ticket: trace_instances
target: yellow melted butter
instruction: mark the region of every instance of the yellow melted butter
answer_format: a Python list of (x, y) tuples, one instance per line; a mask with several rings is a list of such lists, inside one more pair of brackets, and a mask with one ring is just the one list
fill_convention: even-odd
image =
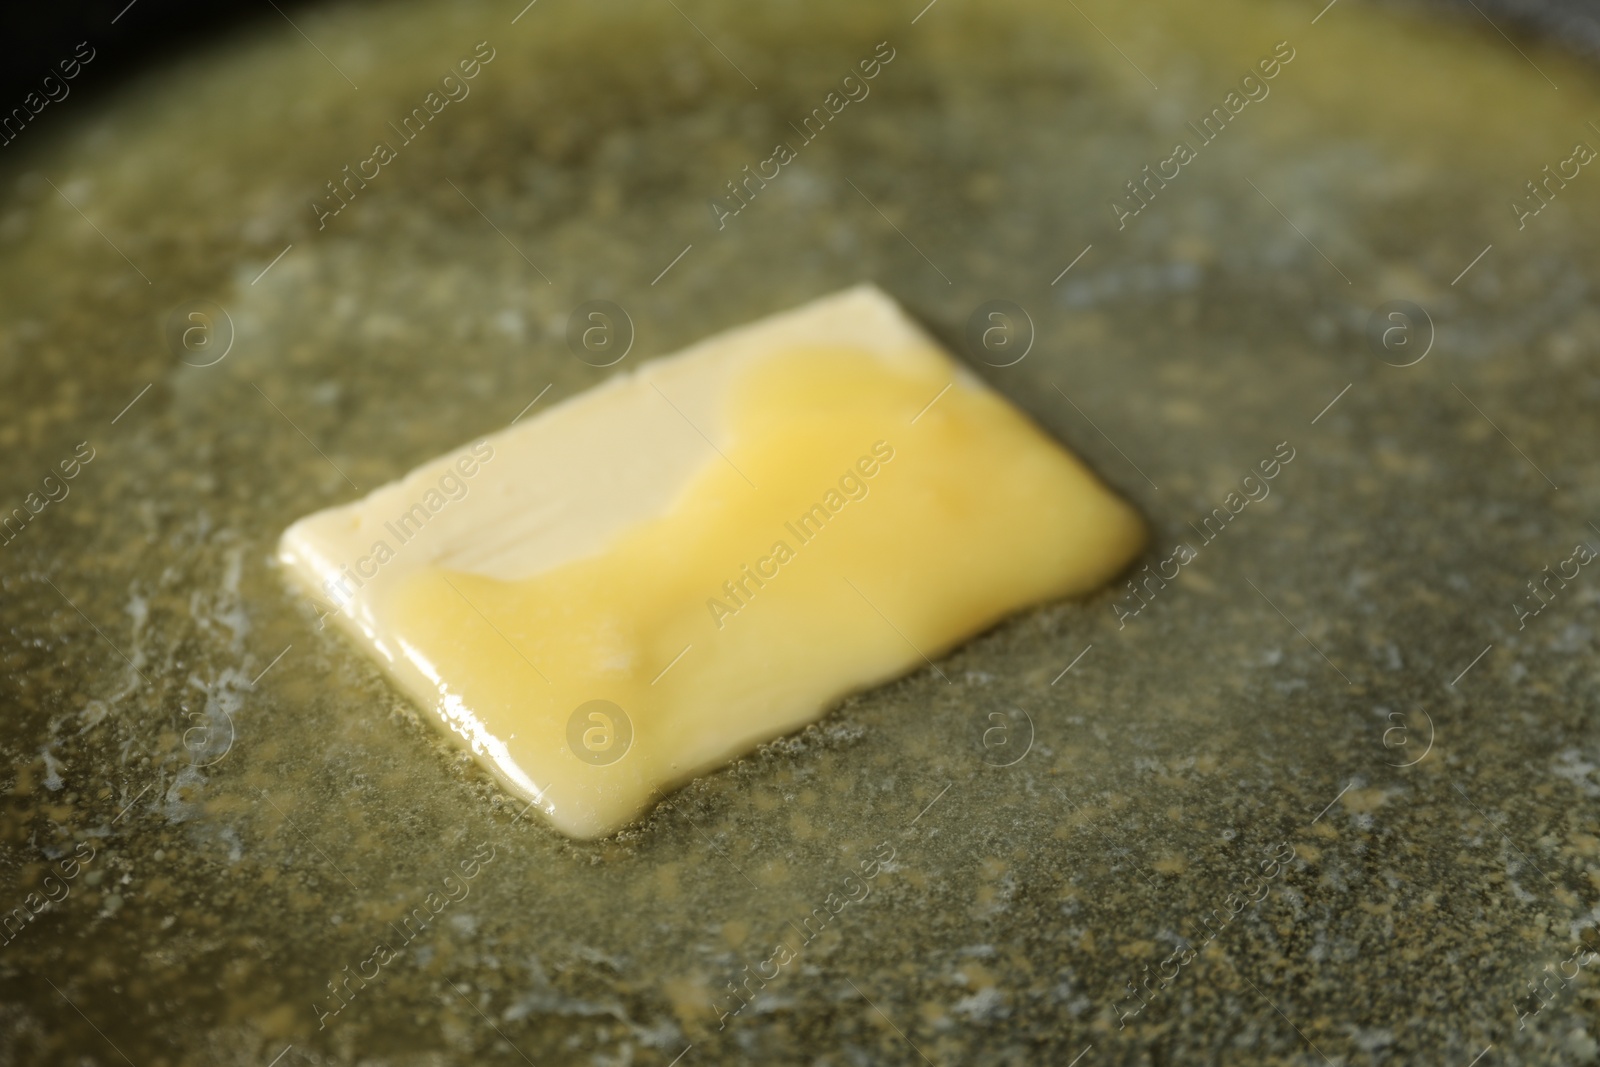
[[(639, 815), (659, 793), (819, 717), (843, 695), (912, 670), (1024, 605), (1088, 591), (1111, 578), (1143, 547), (1142, 519), (1073, 457), (996, 394), (953, 378), (943, 358), (899, 368), (859, 351), (810, 349), (761, 359), (732, 384), (724, 417), (730, 442), (708, 460), (667, 513), (639, 523), (589, 555), (517, 582), (431, 567), (408, 573), (372, 605), (377, 621), (440, 688), (434, 710), (505, 782), (540, 806), (560, 829), (583, 838), (609, 833)], [(632, 723), (632, 744), (616, 762), (596, 766), (568, 750), (568, 722), (580, 706), (597, 698), (615, 703)], [(812, 506), (835, 507), (820, 524)]]

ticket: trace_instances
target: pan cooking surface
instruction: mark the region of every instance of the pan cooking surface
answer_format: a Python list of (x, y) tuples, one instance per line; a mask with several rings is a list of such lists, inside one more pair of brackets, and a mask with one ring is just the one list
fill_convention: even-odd
[[(1439, 1062), (1585, 1062), (1595, 1054), (1587, 962), (1596, 950), (1595, 567), (1595, 270), (1597, 82), (1572, 60), (1466, 20), (1441, 24), (1353, 3), (968, 4), (947, 0), (925, 8), (848, 5), (401, 4), (325, 8), (139, 83), (112, 105), (55, 104), (5, 158), (0, 267), (4, 551), (0, 857), (0, 1060), (35, 1063), (698, 1063)], [(907, 679), (848, 700), (820, 724), (673, 794), (642, 823), (600, 843), (568, 842), (515, 805), (286, 588), (271, 555), (284, 526), (614, 373), (568, 332), (574, 308), (601, 300), (636, 361), (859, 280), (874, 280), (1135, 503), (1154, 528), (1153, 548), (1116, 587), (1016, 617)]]

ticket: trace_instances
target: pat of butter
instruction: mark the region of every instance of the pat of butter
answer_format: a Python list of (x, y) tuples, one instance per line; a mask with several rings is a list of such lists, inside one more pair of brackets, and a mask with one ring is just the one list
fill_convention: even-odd
[(392, 677), (510, 789), (538, 806), (557, 828), (578, 838), (605, 835), (633, 820), (662, 792), (818, 718), (843, 695), (925, 666), (954, 645), (1028, 604), (1086, 592), (1112, 578), (1144, 545), (1142, 519), (1068, 452), (943, 352), (879, 290), (865, 285), (723, 334), (600, 385), (524, 422), (427, 464), (359, 501), (302, 518), (283, 535), (279, 558)]

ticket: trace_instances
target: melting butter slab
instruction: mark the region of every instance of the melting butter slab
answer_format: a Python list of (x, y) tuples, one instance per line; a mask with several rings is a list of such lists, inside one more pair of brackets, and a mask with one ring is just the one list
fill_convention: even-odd
[(955, 362), (878, 290), (865, 285), (725, 333), (613, 379), (527, 420), (424, 465), (361, 500), (302, 518), (283, 534), (279, 556), (299, 584), (412, 696), (504, 783), (572, 837), (600, 837), (632, 821), (661, 793), (822, 716), (842, 695), (923, 667), (957, 643), (1029, 604), (1086, 592), (1112, 578), (1144, 545), (1142, 520), (1072, 455)]

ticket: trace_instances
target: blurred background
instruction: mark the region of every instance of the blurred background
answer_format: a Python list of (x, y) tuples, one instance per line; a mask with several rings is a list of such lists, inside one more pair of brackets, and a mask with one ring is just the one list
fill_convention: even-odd
[[(124, 79), (190, 51), (203, 48), (218, 36), (236, 32), (244, 33), (319, 5), (318, 0), (252, 0), (234, 5), (187, 0), (86, 0), (74, 4), (15, 4), (4, 16), (4, 35), (0, 39), (0, 100), (21, 99), (59, 58), (85, 39), (101, 51), (87, 75), (78, 81), (73, 91), (90, 97), (112, 91)], [(1441, 17), (1466, 19), (1478, 17), (1473, 6), (1496, 17), (1507, 30), (1551, 40), (1600, 63), (1600, 11), (1592, 0), (1389, 0), (1390, 4), (1429, 11)]]
[(282, 0), (224, 4), (187, 0), (85, 0), (66, 4), (14, 4), (5, 12), (0, 40), (0, 99), (20, 101), (44, 76), (53, 72), (58, 59), (70, 56), (78, 43), (86, 41), (97, 51), (94, 61), (73, 84), (73, 93), (89, 98), (112, 92), (124, 79), (203, 47), (222, 35), (249, 32), (268, 22), (294, 16), (301, 9), (317, 6), (315, 0)]

